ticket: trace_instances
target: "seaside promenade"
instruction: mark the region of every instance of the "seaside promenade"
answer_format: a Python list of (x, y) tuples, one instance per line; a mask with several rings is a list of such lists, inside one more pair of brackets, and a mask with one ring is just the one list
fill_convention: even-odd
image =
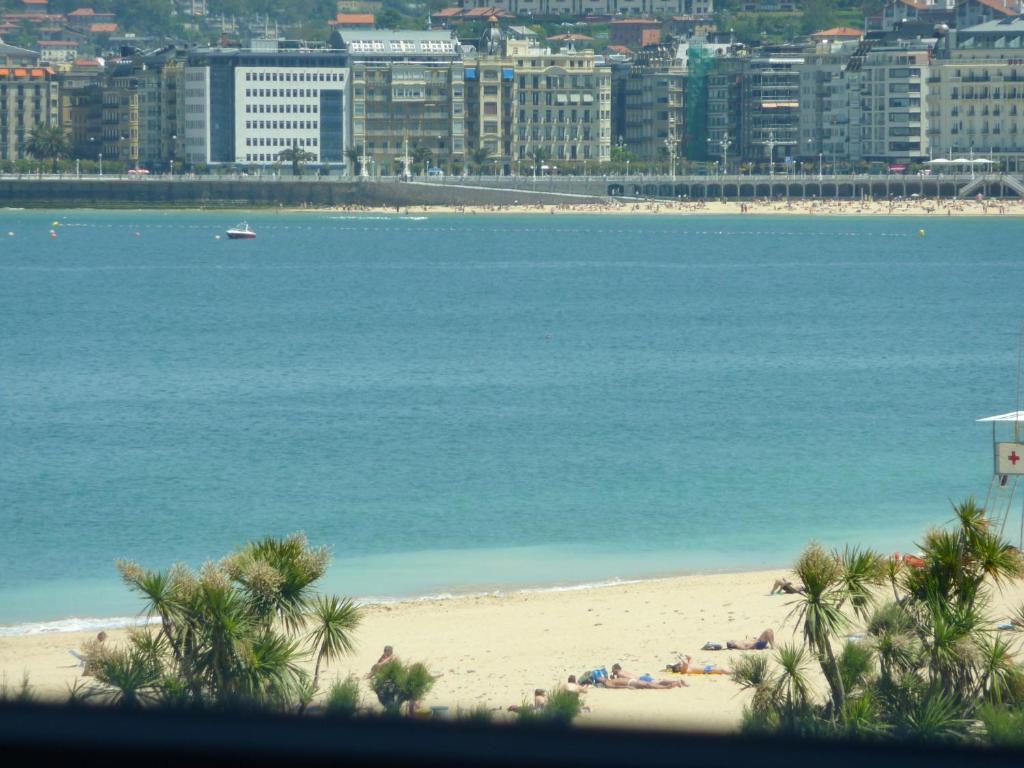
[(862, 175), (783, 175), (655, 176), (625, 175), (603, 176), (504, 176), (414, 177), (408, 181), (395, 177), (360, 177), (245, 175), (182, 176), (9, 174), (0, 177), (0, 206), (15, 207), (290, 207), (363, 207), (500, 205), (504, 206), (600, 204), (633, 201), (718, 202), (759, 202), (838, 201), (861, 203), (900, 200), (999, 200), (1018, 201), (1024, 198), (1024, 180), (1012, 174)]

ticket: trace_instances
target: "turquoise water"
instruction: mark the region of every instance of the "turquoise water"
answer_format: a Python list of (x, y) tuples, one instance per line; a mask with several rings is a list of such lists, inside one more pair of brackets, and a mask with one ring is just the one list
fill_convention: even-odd
[(154, 567), (217, 558), (247, 538), (302, 530), (335, 552), (327, 587), (351, 595), (385, 597), (574, 583), (687, 571), (782, 566), (811, 538), (908, 550), (925, 526), (949, 520), (949, 500), (984, 494), (991, 468), (990, 432), (974, 418), (1014, 409), (1023, 221), (1005, 220), (532, 216), (347, 217), (324, 214), (251, 214), (255, 242), (215, 239), (236, 217), (210, 213), (0, 212), (0, 623), (132, 614), (138, 603), (119, 586), (112, 560), (124, 556)]

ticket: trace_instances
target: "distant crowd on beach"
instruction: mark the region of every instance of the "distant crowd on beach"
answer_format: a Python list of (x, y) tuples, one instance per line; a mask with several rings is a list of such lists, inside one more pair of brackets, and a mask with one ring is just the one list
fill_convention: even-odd
[(947, 216), (1024, 215), (1024, 200), (976, 198), (962, 199), (907, 197), (881, 200), (844, 200), (824, 198), (794, 199), (761, 199), (745, 201), (687, 200), (636, 200), (611, 198), (602, 202), (549, 204), (519, 203), (510, 204), (431, 206), (397, 206), (393, 208), (348, 205), (331, 208), (334, 212), (360, 214), (384, 214), (407, 215), (432, 213), (483, 214), (670, 214), (700, 214), (860, 216)]

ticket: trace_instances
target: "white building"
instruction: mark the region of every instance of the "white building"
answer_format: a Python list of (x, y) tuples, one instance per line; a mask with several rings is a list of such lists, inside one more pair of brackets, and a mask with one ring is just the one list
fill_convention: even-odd
[(292, 148), (305, 152), (311, 164), (343, 166), (348, 142), (346, 127), (348, 71), (341, 51), (260, 40), (250, 49), (205, 49), (191, 52), (185, 75), (185, 153), (189, 163), (220, 164), (274, 165), (282, 162), (281, 153)]

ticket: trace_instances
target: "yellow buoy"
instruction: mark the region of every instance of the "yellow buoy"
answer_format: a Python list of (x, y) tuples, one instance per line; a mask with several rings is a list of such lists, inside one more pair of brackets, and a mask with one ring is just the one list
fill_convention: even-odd
[(919, 237), (924, 237), (925, 235), (926, 234), (924, 229), (920, 229), (919, 232)]
[(60, 226), (60, 222), (58, 221), (53, 221), (52, 223), (52, 227), (56, 227)]

